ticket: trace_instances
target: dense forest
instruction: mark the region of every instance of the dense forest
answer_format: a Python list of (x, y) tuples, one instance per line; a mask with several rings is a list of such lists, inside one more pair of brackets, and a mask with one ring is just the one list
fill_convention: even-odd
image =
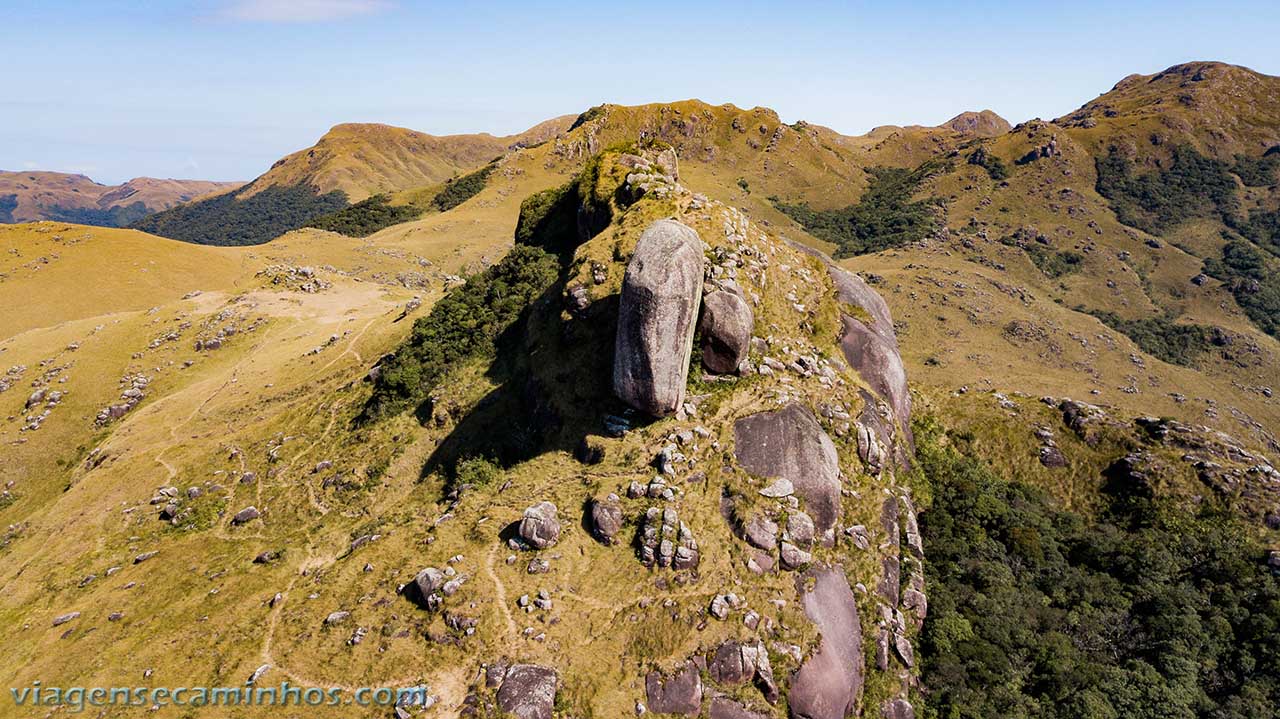
[(1265, 553), (1239, 521), (1207, 504), (1197, 513), (1166, 505), (1142, 482), (1122, 477), (1103, 484), (1105, 508), (1096, 517), (1064, 509), (1040, 489), (1006, 480), (967, 448), (965, 435), (947, 434), (936, 422), (924, 421), (917, 425), (918, 464), (933, 493), (931, 508), (920, 517), (926, 546), (930, 607), (923, 633), (923, 678), (929, 716), (944, 719), (1035, 718), (1044, 719), (1252, 719), (1275, 716), (1280, 694), (1280, 580), (1265, 567)]
[(304, 226), (314, 218), (347, 206), (347, 197), (341, 190), (319, 195), (306, 186), (272, 186), (242, 200), (232, 192), (172, 208), (146, 217), (131, 225), (135, 229), (170, 238), (206, 245), (252, 245), (264, 243), (284, 233)]
[(868, 168), (869, 185), (859, 202), (848, 207), (832, 210), (814, 210), (806, 203), (788, 203), (773, 199), (777, 208), (801, 224), (813, 235), (836, 245), (835, 257), (841, 258), (876, 252), (921, 240), (933, 233), (940, 223), (934, 210), (939, 203), (936, 199), (912, 200), (913, 196), (924, 181), (947, 166), (944, 162), (931, 161), (913, 170), (898, 168)]

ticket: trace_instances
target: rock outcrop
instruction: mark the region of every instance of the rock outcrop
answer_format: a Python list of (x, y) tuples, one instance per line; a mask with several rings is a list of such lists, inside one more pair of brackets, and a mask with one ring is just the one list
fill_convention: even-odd
[(818, 648), (793, 675), (788, 699), (791, 719), (842, 719), (853, 714), (862, 691), (865, 669), (862, 647), (862, 635), (855, 597), (841, 567), (813, 570), (807, 575), (813, 579), (813, 588), (802, 594), (801, 601), (806, 615), (816, 626), (822, 638)]
[(516, 664), (510, 666), (506, 671), (496, 695), (498, 706), (504, 711), (520, 719), (552, 719), (558, 680), (556, 672), (549, 668), (531, 664)]
[(680, 520), (677, 511), (670, 507), (664, 508), (650, 507), (646, 513), (638, 534), (639, 555), (642, 562), (647, 566), (669, 567), (680, 570), (697, 568), (700, 559), (700, 555), (697, 543), (687, 525)]
[(625, 273), (621, 292), (613, 371), (613, 388), (616, 395), (637, 410), (656, 417), (674, 415), (683, 404), (694, 333), (701, 298), (703, 271), (703, 245), (695, 231), (674, 220), (659, 220), (648, 227), (641, 236)]
[(700, 713), (703, 694), (703, 687), (700, 673), (696, 664), (690, 661), (669, 677), (664, 678), (660, 672), (654, 671), (646, 675), (645, 684), (648, 709), (657, 714), (675, 714), (689, 716), (696, 716)]
[(811, 411), (803, 405), (794, 402), (776, 411), (761, 413), (740, 419), (734, 424), (735, 456), (739, 464), (750, 473), (761, 477), (785, 479), (790, 482), (812, 520), (817, 540), (827, 545), (833, 541), (835, 525), (840, 515), (840, 471), (836, 448)]
[(754, 315), (750, 306), (743, 297), (736, 293), (723, 290), (718, 290), (704, 295), (702, 315), (699, 325), (702, 338), (702, 362), (709, 371), (722, 374), (736, 372), (747, 356), (754, 326)]

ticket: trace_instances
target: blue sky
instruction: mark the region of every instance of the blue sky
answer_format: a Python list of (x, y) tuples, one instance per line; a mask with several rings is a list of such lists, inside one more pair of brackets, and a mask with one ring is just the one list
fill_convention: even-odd
[(604, 101), (628, 104), (689, 98), (775, 108), (787, 122), (803, 119), (855, 135), (882, 124), (937, 124), (965, 109), (993, 108), (1012, 122), (1067, 113), (1134, 72), (1149, 73), (1192, 59), (1218, 59), (1280, 75), (1280, 12), (1273, 1), (1072, 3), (1000, 2), (831, 3), (683, 2), (413, 2), (406, 0), (173, 0), (169, 2), (38, 0), (4, 0), (0, 5), (0, 46), (6, 61), (0, 101), (0, 169), (78, 171), (113, 184), (138, 175), (226, 180), (253, 178), (287, 152), (311, 145), (329, 126), (346, 121), (386, 122), (436, 134), (482, 131), (508, 135), (552, 116), (575, 113)]

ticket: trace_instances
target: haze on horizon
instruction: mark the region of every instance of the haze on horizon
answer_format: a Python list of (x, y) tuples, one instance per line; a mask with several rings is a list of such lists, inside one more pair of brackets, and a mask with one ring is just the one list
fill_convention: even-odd
[(0, 104), (0, 169), (81, 172), (107, 184), (143, 176), (249, 181), (282, 155), (310, 145), (331, 126), (343, 122), (382, 122), (436, 134), (476, 132), (509, 135), (553, 116), (575, 113), (602, 102), (636, 104), (696, 97), (708, 102), (772, 107), (788, 122), (803, 119), (856, 135), (885, 124), (938, 124), (964, 110), (992, 109), (1012, 122), (1066, 114), (1131, 73), (1152, 73), (1189, 60), (1220, 60), (1280, 75), (1280, 15), (1269, 1), (1235, 0), (1208, 9), (1184, 0), (1130, 2), (1124, 9), (1093, 0), (1049, 8), (1009, 2), (975, 2), (964, 8), (934, 1), (891, 7), (879, 4), (712, 2), (693, 7), (667, 0), (600, 12), (600, 5), (572, 2), (537, 7), (503, 0), (483, 5), (385, 0), (185, 0), (154, 9), (123, 1), (18, 0), (5, 9), (0, 34), (11, 68)]

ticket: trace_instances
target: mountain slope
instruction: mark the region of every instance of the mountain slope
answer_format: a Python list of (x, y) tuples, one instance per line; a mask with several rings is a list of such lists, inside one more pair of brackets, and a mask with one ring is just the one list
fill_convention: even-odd
[(214, 245), (258, 245), (323, 215), (334, 212), (373, 195), (437, 184), (474, 170), (506, 152), (545, 141), (569, 125), (570, 117), (550, 119), (518, 135), (496, 137), (486, 134), (445, 136), (439, 137), (387, 125), (351, 123), (335, 126), (311, 147), (280, 159), (265, 173), (235, 193), (227, 193), (147, 217), (131, 225), (137, 229), (175, 239)]
[[(886, 127), (852, 138), (810, 123), (782, 124), (772, 112), (690, 102), (591, 109), (547, 142), (482, 159), (483, 181), (432, 182), (386, 194), (404, 216), (372, 203), (325, 226), (369, 228), (367, 238), (304, 227), (253, 247), (196, 247), (135, 233), (50, 223), (0, 229), (0, 367), (13, 367), (1, 389), (0, 629), (18, 639), (0, 665), (11, 686), (256, 685), (427, 687), (439, 713), (487, 715), (525, 700), (555, 718), (654, 714), (840, 719), (844, 716), (1118, 716), (1145, 711), (1232, 719), (1262, 715), (1280, 699), (1273, 636), (1280, 587), (1265, 549), (1280, 545), (1279, 400), (1274, 395), (1280, 346), (1241, 304), (1265, 293), (1229, 242), (1270, 254), (1257, 212), (1276, 207), (1264, 145), (1279, 117), (1262, 91), (1229, 110), (1232, 141), (1211, 145), (1221, 113), (1177, 110), (1184, 81), (1227, 103), (1237, 87), (1269, 87), (1274, 79), (1217, 66), (1123, 82), (1095, 124), (1031, 121), (1003, 133), (995, 118), (965, 114), (943, 127)], [(662, 281), (653, 306), (673, 304), (668, 278), (705, 305), (738, 310), (693, 326), (678, 414), (650, 420), (625, 403), (614, 380), (616, 355), (634, 356), (618, 329), (642, 235), (673, 218), (694, 232), (696, 249), (639, 263)], [(877, 234), (839, 264), (866, 279), (834, 270), (811, 249), (838, 250), (850, 230), (870, 228)], [(704, 371), (704, 357), (734, 345), (747, 354), (742, 374)], [(805, 540), (827, 514), (839, 507), (832, 544)], [(807, 468), (790, 486), (774, 483), (776, 458)], [(814, 502), (806, 479), (834, 476), (827, 503)], [(557, 543), (531, 550), (552, 533), (544, 500), (556, 504)], [(308, 709), (318, 716), (349, 716), (340, 706)], [(190, 716), (221, 716), (222, 708), (188, 707)], [(1144, 143), (1115, 161), (1112, 145)], [(279, 711), (239, 706), (246, 717)]]
[(106, 226), (124, 226), (146, 214), (162, 211), (209, 194), (232, 189), (243, 184), (139, 177), (117, 186), (100, 185), (84, 175), (41, 171), (15, 172), (0, 171), (0, 222), (14, 223), (41, 220), (59, 220)]

